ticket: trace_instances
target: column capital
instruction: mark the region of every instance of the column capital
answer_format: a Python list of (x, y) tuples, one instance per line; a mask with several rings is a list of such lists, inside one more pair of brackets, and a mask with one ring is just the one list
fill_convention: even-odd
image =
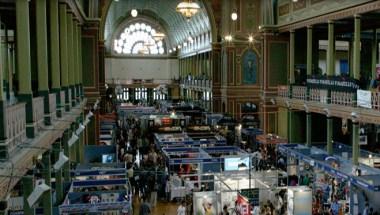
[(309, 25), (308, 24), (307, 29), (313, 29), (313, 25)]
[(289, 33), (295, 33), (295, 29), (291, 29), (290, 28)]
[(359, 14), (355, 14), (354, 17), (356, 19), (360, 19), (361, 17), (361, 15)]
[(326, 23), (330, 24), (334, 24), (336, 22), (333, 20), (328, 20), (328, 22)]

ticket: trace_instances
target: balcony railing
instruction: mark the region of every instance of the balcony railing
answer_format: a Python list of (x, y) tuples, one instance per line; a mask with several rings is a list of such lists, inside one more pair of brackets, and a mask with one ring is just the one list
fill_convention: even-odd
[(335, 104), (347, 106), (354, 106), (355, 104), (355, 93), (348, 92), (332, 91), (331, 92), (331, 104)]
[(42, 97), (35, 97), (37, 98), (33, 98), (33, 120), (35, 128), (35, 131), (38, 132), (44, 127), (44, 98)]
[(57, 119), (56, 118), (56, 94), (54, 93), (50, 94), (49, 95), (49, 107), (51, 120)]
[(26, 114), (25, 103), (20, 103), (11, 106), (7, 106), (5, 110), (5, 121), (6, 125), (5, 126), (6, 136), (7, 138), (5, 143), (1, 147), (4, 152), (0, 154), (2, 154), (1, 159), (6, 159), (11, 152), (19, 145), (23, 143), (26, 139)]
[(380, 110), (380, 93), (378, 92), (372, 92), (371, 99), (371, 101), (372, 109)]
[(307, 87), (303, 86), (293, 86), (292, 91), (292, 98), (304, 100), (306, 100), (307, 96)]
[(70, 88), (68, 89), (69, 101), (69, 105), (71, 108), (72, 100), (72, 89)]
[(62, 111), (62, 113), (65, 108), (65, 91), (60, 91), (60, 107)]
[(286, 98), (290, 97), (289, 96), (289, 87), (284, 85), (280, 85), (279, 87), (278, 85), (278, 96)]
[[(356, 99), (356, 92), (348, 92), (336, 90), (321, 89), (315, 88), (309, 88), (305, 86), (291, 86), (291, 88), (286, 85), (279, 85), (277, 91), (278, 97), (297, 99), (308, 101), (313, 101), (323, 103), (327, 103), (345, 106), (358, 107)], [(371, 92), (371, 101), (370, 101), (372, 108), (376, 110), (380, 110), (380, 92)]]

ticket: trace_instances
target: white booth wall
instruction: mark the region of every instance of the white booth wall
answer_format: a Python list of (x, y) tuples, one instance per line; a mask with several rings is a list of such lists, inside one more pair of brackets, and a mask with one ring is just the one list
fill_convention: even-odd
[(105, 70), (106, 80), (113, 80), (111, 79), (120, 80), (145, 79), (166, 80), (177, 78), (179, 78), (179, 68), (178, 59), (164, 58), (154, 58), (150, 57), (145, 58), (141, 57), (106, 57), (105, 60)]

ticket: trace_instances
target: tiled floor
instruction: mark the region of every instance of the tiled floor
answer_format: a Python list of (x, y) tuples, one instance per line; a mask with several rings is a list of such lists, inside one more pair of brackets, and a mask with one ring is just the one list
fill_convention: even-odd
[[(152, 208), (152, 212), (151, 215), (176, 215), (177, 213), (177, 208), (179, 204), (180, 203), (171, 203), (160, 201), (158, 201), (156, 207)], [(134, 215), (139, 215), (140, 202), (135, 196), (134, 201)]]

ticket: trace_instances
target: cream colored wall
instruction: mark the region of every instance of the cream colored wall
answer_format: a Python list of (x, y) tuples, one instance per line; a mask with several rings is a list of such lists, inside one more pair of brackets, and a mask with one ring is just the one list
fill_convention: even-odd
[[(347, 60), (349, 58), (348, 53), (347, 51), (337, 51), (335, 57), (335, 75), (340, 75), (340, 61), (341, 59), (345, 59)], [(326, 58), (326, 51), (320, 50), (319, 53), (318, 67), (322, 69), (322, 74), (326, 74), (327, 65)]]
[(105, 70), (106, 80), (118, 79), (121, 80), (145, 79), (167, 80), (179, 77), (178, 59), (169, 59), (161, 58), (163, 59), (155, 58), (105, 58)]

